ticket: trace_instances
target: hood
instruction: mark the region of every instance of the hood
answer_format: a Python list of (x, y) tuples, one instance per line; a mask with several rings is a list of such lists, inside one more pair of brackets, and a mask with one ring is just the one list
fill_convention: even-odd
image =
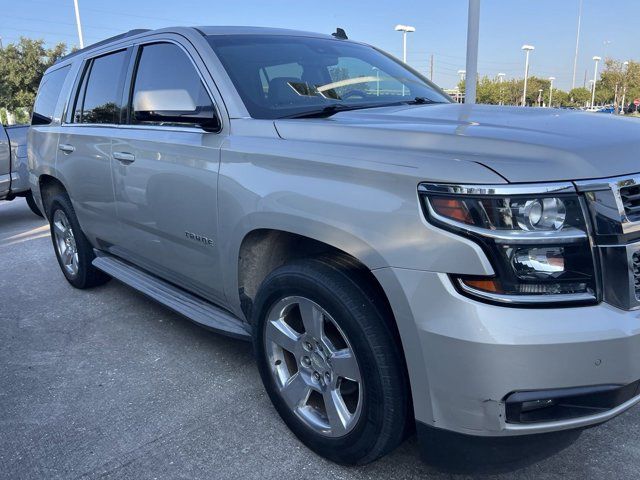
[(625, 175), (640, 172), (640, 119), (619, 117), (605, 114), (547, 108), (504, 107), (485, 105), (435, 104), (377, 108), (342, 112), (323, 119), (276, 120), (275, 125), (281, 137), (285, 139), (370, 146), (398, 150), (406, 149), (420, 152), (427, 163), (430, 154), (481, 163), (510, 182), (537, 182), (591, 179)]

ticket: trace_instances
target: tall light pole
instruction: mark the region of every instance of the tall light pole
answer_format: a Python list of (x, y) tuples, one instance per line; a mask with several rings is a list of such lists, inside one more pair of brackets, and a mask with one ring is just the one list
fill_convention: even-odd
[(527, 87), (529, 68), (529, 56), (530, 52), (536, 48), (533, 46), (524, 44), (521, 48), (525, 52), (526, 56), (525, 63), (525, 69), (524, 84), (522, 102), (522, 106), (526, 106), (526, 99)]
[(407, 61), (407, 43), (406, 39), (407, 33), (415, 32), (415, 28), (411, 26), (403, 25), (400, 24), (395, 26), (395, 31), (399, 31), (402, 32), (403, 36), (403, 62), (406, 63)]
[(496, 74), (499, 82), (499, 94), (500, 96), (499, 105), (503, 105), (504, 104), (503, 95), (503, 88), (502, 84), (505, 76), (506, 76), (506, 74), (501, 72), (501, 73)]
[[(403, 61), (406, 65), (407, 61), (407, 33), (415, 32), (415, 27), (404, 25), (399, 24), (395, 26), (395, 31), (399, 31), (402, 32), (403, 38)], [(402, 96), (406, 95), (405, 94), (405, 87), (403, 82), (402, 91)]]
[(596, 86), (597, 80), (598, 64), (601, 59), (602, 58), (598, 56), (594, 56), (593, 59), (595, 63), (594, 74), (592, 93), (591, 101), (591, 105), (592, 109), (594, 107), (595, 97)]
[(82, 31), (80, 16), (78, 4), (78, 0), (74, 0), (75, 15), (76, 19), (78, 33), (79, 41), (80, 48), (84, 48), (83, 34)]
[[(458, 70), (457, 73), (460, 77), (460, 82), (464, 82), (466, 78), (466, 71), (461, 69), (462, 70)], [(458, 97), (459, 103), (462, 103), (463, 94), (460, 91)], [(465, 86), (466, 88), (466, 83)]]
[(581, 20), (582, 12), (583, 0), (579, 0), (579, 6), (578, 19), (577, 30), (575, 50), (574, 61), (573, 73), (572, 86), (572, 90), (575, 89), (576, 74), (579, 46), (579, 42), (581, 26)]
[(374, 67), (371, 68), (376, 72), (376, 96), (379, 96), (380, 94), (380, 79), (379, 75), (380, 71), (379, 68), (374, 66)]
[(627, 77), (629, 65), (629, 61), (625, 61), (623, 64), (624, 68), (625, 66), (625, 71), (623, 75), (623, 86), (622, 103), (621, 108), (622, 106), (622, 113), (624, 113), (625, 105), (625, 100), (627, 85)]
[(550, 77), (549, 78), (550, 83), (549, 102), (549, 107), (552, 107), (552, 101), (553, 87), (553, 83), (556, 78), (552, 76)]
[(472, 82), (467, 82), (465, 90), (465, 104), (476, 104), (476, 98), (477, 69), (478, 57), (479, 29), (480, 5), (480, 0), (469, 0), (468, 17), (467, 45), (466, 66), (466, 70)]

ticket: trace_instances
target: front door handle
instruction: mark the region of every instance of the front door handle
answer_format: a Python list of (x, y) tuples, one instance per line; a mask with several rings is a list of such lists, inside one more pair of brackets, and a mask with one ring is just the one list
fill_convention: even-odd
[(68, 154), (73, 152), (75, 151), (75, 147), (73, 145), (67, 144), (59, 144), (59, 150), (63, 151), (63, 152)]
[(112, 152), (112, 157), (117, 160), (124, 164), (129, 164), (135, 161), (135, 155), (131, 153), (125, 152)]

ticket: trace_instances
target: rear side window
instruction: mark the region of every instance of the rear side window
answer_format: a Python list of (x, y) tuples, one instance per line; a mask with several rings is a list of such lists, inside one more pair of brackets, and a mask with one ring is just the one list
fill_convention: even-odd
[(43, 78), (40, 84), (34, 106), (31, 123), (34, 125), (46, 125), (52, 122), (56, 105), (63, 85), (71, 66), (66, 66), (46, 74)]
[(92, 59), (86, 67), (76, 102), (73, 119), (74, 123), (109, 124), (119, 123), (122, 86), (128, 55), (126, 50), (116, 52)]
[[(185, 52), (175, 44), (167, 43), (158, 43), (144, 46), (141, 51), (135, 75), (131, 100), (131, 123), (136, 124), (171, 125), (178, 124), (170, 121), (158, 121), (152, 114), (159, 104), (164, 105), (163, 111), (175, 111), (176, 116), (180, 114), (180, 110), (190, 111), (194, 114), (214, 111), (213, 103), (195, 67)], [(189, 123), (181, 121), (178, 125), (185, 126)]]

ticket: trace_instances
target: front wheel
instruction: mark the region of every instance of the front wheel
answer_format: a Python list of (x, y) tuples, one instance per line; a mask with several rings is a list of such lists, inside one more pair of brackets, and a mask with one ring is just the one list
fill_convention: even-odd
[(310, 259), (289, 264), (275, 270), (264, 281), (256, 297), (254, 323), (255, 331), (254, 344), (263, 383), (278, 413), (300, 440), (317, 453), (338, 463), (361, 464), (371, 462), (395, 448), (403, 438), (408, 412), (408, 384), (400, 350), (389, 325), (390, 320), (354, 274), (346, 271), (344, 262), (327, 259)]

